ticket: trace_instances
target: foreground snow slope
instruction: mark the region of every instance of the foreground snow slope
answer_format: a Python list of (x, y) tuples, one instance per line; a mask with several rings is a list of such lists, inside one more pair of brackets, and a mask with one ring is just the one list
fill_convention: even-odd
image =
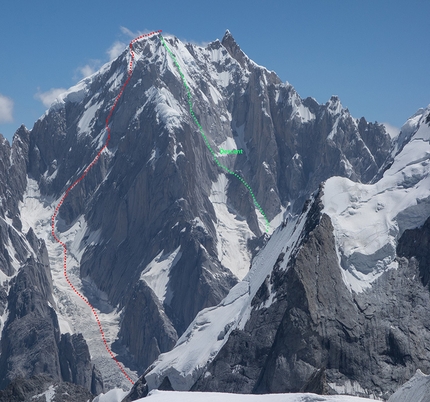
[(407, 401), (420, 402), (425, 402), (429, 401), (430, 397), (430, 375), (425, 375), (419, 370), (417, 370), (416, 374), (406, 383), (389, 398), (388, 402), (403, 402)]
[(363, 402), (369, 400), (364, 398), (345, 396), (324, 396), (306, 393), (294, 394), (278, 394), (256, 395), (243, 395), (237, 394), (215, 393), (187, 392), (165, 392), (156, 390), (156, 391), (151, 392), (148, 399), (144, 398), (137, 401), (142, 402), (200, 402), (204, 400), (206, 402)]
[[(369, 401), (369, 399), (347, 396), (324, 396), (307, 393), (281, 394), (251, 395), (220, 393), (184, 392), (173, 391), (173, 392), (153, 390), (146, 398), (139, 399), (135, 402), (200, 402), (204, 400), (206, 402), (360, 402)], [(124, 394), (116, 390), (113, 390), (103, 395), (98, 396), (93, 402), (121, 402), (122, 398)]]

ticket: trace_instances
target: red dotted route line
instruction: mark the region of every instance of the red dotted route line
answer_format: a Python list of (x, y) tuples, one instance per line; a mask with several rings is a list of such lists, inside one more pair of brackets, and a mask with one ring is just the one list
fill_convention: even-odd
[(109, 122), (116, 107), (118, 102), (130, 80), (133, 72), (133, 67), (135, 55), (133, 48), (133, 44), (141, 39), (163, 32), (161, 30), (142, 35), (132, 40), (129, 45), (131, 57), (128, 70), (128, 77), (122, 86), (120, 91), (116, 97), (113, 105), (106, 119), (106, 128), (108, 135), (105, 143), (90, 164), (86, 168), (81, 176), (71, 185), (67, 189), (61, 198), (55, 209), (55, 211), (51, 219), (52, 236), (63, 248), (63, 271), (65, 279), (74, 292), (89, 306), (93, 313), (97, 322), (105, 348), (126, 378), (133, 384), (135, 383), (129, 376), (121, 364), (117, 359), (111, 350), (105, 337), (105, 334), (97, 312), (90, 302), (75, 287), (70, 280), (67, 273), (67, 248), (65, 243), (58, 238), (55, 232), (55, 220), (58, 214), (60, 208), (71, 191), (77, 184), (83, 180), (90, 170), (96, 163), (100, 157), (102, 152), (107, 148), (110, 140), (110, 131)]

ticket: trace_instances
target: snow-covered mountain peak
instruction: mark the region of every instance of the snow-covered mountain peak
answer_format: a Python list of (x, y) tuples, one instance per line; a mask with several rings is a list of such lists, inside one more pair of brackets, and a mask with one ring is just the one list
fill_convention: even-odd
[(427, 118), (430, 114), (430, 105), (425, 108), (421, 108), (409, 118), (401, 128), (400, 132), (395, 141), (395, 146), (393, 151), (393, 155), (396, 155), (402, 148), (406, 143), (410, 141), (413, 134), (417, 133), (418, 129), (421, 124), (429, 123)]
[(346, 284), (352, 290), (359, 292), (367, 287), (387, 269), (398, 267), (395, 261), (397, 241), (405, 230), (422, 226), (430, 213), (430, 143), (430, 127), (425, 121), (428, 115), (426, 110), (420, 109), (405, 125), (407, 135), (410, 139), (403, 147), (379, 181), (371, 185), (356, 183), (346, 178), (332, 177), (324, 185), (323, 195), (324, 211), (331, 217), (335, 231), (340, 263)]

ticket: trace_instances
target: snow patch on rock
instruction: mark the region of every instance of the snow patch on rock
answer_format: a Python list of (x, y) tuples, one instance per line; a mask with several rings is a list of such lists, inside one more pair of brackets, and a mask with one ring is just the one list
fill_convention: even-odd
[(175, 266), (180, 259), (182, 255), (180, 251), (180, 245), (177, 249), (170, 253), (164, 254), (164, 249), (150, 262), (142, 273), (141, 272), (140, 280), (144, 280), (157, 296), (161, 303), (165, 301), (169, 279), (169, 275), (171, 268)]

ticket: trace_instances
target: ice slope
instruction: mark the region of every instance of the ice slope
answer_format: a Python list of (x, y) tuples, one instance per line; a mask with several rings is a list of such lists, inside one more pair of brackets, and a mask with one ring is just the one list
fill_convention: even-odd
[(276, 230), (264, 248), (254, 258), (249, 272), (242, 281), (232, 288), (228, 295), (216, 306), (202, 310), (196, 317), (178, 341), (173, 350), (163, 354), (153, 363), (150, 370), (145, 376), (150, 390), (158, 387), (167, 374), (174, 389), (188, 391), (196, 380), (203, 372), (207, 364), (211, 362), (228, 339), (229, 334), (236, 328), (243, 328), (247, 321), (251, 310), (251, 301), (265, 279), (270, 273), (280, 253), (285, 252), (284, 266), (290, 254), (299, 240), (306, 220), (306, 213), (298, 217), (290, 219), (286, 226)]
[[(395, 255), (397, 240), (405, 230), (421, 226), (430, 215), (430, 127), (425, 121), (430, 112), (430, 107), (418, 116), (414, 115), (404, 127), (415, 127), (415, 131), (401, 151), (396, 155), (392, 164), (377, 183), (367, 185), (353, 182), (346, 178), (332, 177), (324, 183), (323, 196), (324, 212), (330, 216), (333, 223), (339, 257), (345, 283), (352, 291), (361, 292), (386, 270), (396, 268)], [(403, 138), (402, 133), (398, 138)]]

